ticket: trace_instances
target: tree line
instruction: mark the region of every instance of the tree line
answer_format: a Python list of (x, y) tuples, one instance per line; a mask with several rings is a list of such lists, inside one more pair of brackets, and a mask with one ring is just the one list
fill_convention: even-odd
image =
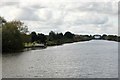
[(64, 33), (66, 34), (60, 33), (55, 33), (54, 31), (50, 31), (52, 32), (49, 32), (49, 35), (45, 35), (41, 33), (36, 34), (38, 33), (34, 32), (31, 33), (31, 38), (32, 42), (42, 43), (48, 46), (59, 45), (66, 43), (70, 43), (80, 41), (91, 40), (91, 37), (87, 35), (82, 36), (78, 37), (76, 37), (76, 35), (68, 31)]
[[(46, 35), (42, 33), (37, 33), (34, 31), (29, 34), (27, 34), (28, 30), (28, 28), (23, 22), (19, 21), (7, 21), (2, 17), (0, 17), (0, 29), (2, 28), (2, 30), (0, 30), (1, 31), (2, 35), (2, 52), (11, 52), (22, 51), (26, 46), (30, 46), (30, 47), (37, 43), (39, 44), (43, 44), (47, 46), (61, 45), (65, 43), (70, 43), (82, 41), (88, 41), (93, 39), (93, 36), (91, 35), (77, 35), (69, 31), (65, 32), (64, 34), (62, 33), (55, 33), (54, 31), (50, 31), (49, 34), (50, 35)], [(105, 34), (101, 36), (101, 39), (106, 40), (116, 41), (120, 41), (120, 37), (115, 35), (105, 35)]]
[(109, 35), (103, 34), (101, 38), (101, 39), (105, 40), (114, 41), (120, 42), (120, 36), (114, 35)]

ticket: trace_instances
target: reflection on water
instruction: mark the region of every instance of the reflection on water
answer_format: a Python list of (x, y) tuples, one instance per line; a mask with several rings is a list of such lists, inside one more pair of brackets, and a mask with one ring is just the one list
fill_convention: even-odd
[(27, 51), (20, 53), (13, 54), (9, 54), (3, 55), (3, 77), (6, 78), (34, 78), (32, 77), (39, 78), (117, 78), (118, 76), (118, 43), (116, 42), (99, 40), (93, 41), (81, 42), (79, 42), (70, 44), (66, 44), (61, 46), (48, 47), (47, 49), (40, 49)]

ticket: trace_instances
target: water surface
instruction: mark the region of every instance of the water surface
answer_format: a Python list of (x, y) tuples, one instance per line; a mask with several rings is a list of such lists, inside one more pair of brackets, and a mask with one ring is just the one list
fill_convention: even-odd
[(3, 78), (117, 78), (118, 76), (118, 42), (99, 40), (91, 40), (93, 41), (80, 42), (68, 44), (65, 44), (61, 46), (57, 46), (49, 47), (45, 49), (39, 49), (27, 51), (21, 53), (9, 54), (3, 55), (3, 60), (2, 58), (3, 63), (2, 66), (3, 74)]

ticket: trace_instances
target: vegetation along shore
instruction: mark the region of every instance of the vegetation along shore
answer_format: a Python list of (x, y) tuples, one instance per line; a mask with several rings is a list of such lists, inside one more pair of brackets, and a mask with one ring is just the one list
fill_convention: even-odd
[(61, 45), (66, 43), (70, 43), (84, 41), (88, 41), (94, 39), (98, 39), (107, 40), (120, 42), (120, 36), (114, 35), (105, 35), (107, 34), (100, 35), (96, 35), (99, 36), (99, 38), (95, 38), (95, 35), (78, 35), (73, 33), (69, 31), (65, 32), (64, 34), (62, 33), (55, 33), (54, 31), (50, 31), (49, 34), (50, 35), (46, 35), (42, 33), (37, 33), (34, 31), (28, 34), (28, 27), (24, 25), (24, 23), (20, 21), (7, 21), (2, 17), (0, 17), (0, 30), (2, 34), (2, 52), (12, 52), (21, 51), (25, 48), (28, 48), (35, 47), (38, 43), (41, 47), (42, 45), (45, 49), (48, 46)]

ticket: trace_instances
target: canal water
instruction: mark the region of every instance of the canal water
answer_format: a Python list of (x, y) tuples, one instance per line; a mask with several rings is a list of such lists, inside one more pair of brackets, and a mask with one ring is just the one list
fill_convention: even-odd
[(90, 41), (82, 42), (78, 42), (74, 43), (66, 44), (59, 46), (48, 47), (45, 49), (41, 49), (31, 50), (19, 53), (10, 54), (6, 54), (2, 56), (2, 77), (5, 78), (117, 78), (118, 76), (118, 42), (109, 41), (99, 40), (92, 40)]

